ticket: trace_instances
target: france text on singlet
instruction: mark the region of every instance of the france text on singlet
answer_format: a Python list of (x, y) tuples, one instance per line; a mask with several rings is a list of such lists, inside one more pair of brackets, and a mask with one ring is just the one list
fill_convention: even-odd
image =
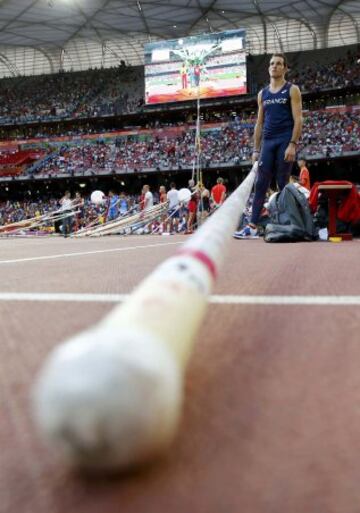
[(293, 84), (286, 82), (282, 88), (278, 92), (274, 93), (270, 92), (269, 86), (262, 90), (261, 98), (264, 111), (264, 118), (263, 135), (265, 139), (275, 138), (289, 135), (291, 136), (294, 124), (291, 107), (290, 89)]

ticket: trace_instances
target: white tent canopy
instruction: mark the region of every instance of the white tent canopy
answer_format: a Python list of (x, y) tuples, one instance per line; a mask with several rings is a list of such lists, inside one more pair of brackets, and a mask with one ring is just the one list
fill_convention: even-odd
[(80, 70), (102, 66), (106, 67), (118, 65), (122, 60), (128, 65), (143, 64), (143, 47), (145, 43), (163, 39), (172, 39), (207, 32), (217, 32), (229, 29), (243, 28), (247, 30), (248, 51), (254, 54), (276, 51), (296, 51), (360, 43), (360, 0), (125, 0), (1, 0), (0, 5), (0, 76), (28, 75), (55, 72), (59, 70)]

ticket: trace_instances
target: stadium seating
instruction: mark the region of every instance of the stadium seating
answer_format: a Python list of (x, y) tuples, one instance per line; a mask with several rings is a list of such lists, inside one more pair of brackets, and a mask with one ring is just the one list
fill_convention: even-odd
[[(146, 171), (166, 170), (192, 168), (194, 153), (195, 130), (193, 125), (175, 125), (177, 126), (133, 131), (131, 137), (118, 132), (114, 139), (102, 139), (89, 141), (85, 138), (75, 143), (69, 138), (68, 142), (37, 165), (35, 175), (45, 177), (104, 174)], [(360, 127), (358, 111), (355, 107), (351, 109), (339, 108), (304, 113), (304, 127), (299, 152), (303, 157), (323, 158), (360, 153)], [(236, 118), (231, 121), (223, 122), (208, 122), (203, 125), (201, 140), (203, 167), (234, 167), (250, 159), (252, 150), (252, 138), (254, 126), (254, 118), (242, 119)]]
[(23, 173), (27, 170), (28, 165), (31, 164), (41, 158), (44, 152), (43, 151), (25, 150), (24, 151), (6, 152), (0, 153), (0, 176), (17, 176)]
[[(70, 119), (105, 117), (137, 112), (142, 109), (144, 94), (144, 67), (125, 68), (118, 67), (105, 69), (26, 77), (0, 79), (0, 125), (6, 125)], [(335, 51), (333, 61), (324, 63), (309, 61), (311, 52), (302, 52), (300, 57), (296, 59), (296, 65), (290, 70), (289, 79), (299, 85), (305, 93), (360, 85), (360, 67), (355, 63), (359, 57), (356, 49), (339, 58)], [(249, 70), (255, 88), (267, 81), (266, 66), (256, 66), (250, 63)], [(268, 56), (261, 56), (264, 61)], [(255, 89), (249, 92), (255, 93)]]

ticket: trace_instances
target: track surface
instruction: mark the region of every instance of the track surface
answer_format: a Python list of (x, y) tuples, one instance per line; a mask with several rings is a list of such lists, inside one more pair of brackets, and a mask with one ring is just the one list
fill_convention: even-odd
[[(110, 302), (87, 301), (51, 300), (44, 293), (126, 294), (161, 261), (172, 254), (185, 237), (128, 237), (85, 240), (39, 239), (0, 240), (0, 313), (1, 323), (0, 356), (0, 513), (7, 513), (152, 513), (185, 512), (208, 513), (276, 513), (288, 511), (292, 513), (359, 512), (360, 438), (360, 305), (313, 305), (236, 304), (235, 297), (252, 296), (354, 296), (360, 299), (360, 241), (333, 243), (266, 244), (262, 241), (232, 241), (229, 254), (214, 293), (221, 296), (232, 295), (228, 304), (211, 304), (199, 335), (186, 379), (186, 402), (181, 429), (172, 451), (161, 461), (138, 473), (115, 479), (86, 479), (70, 472), (51, 456), (37, 436), (31, 421), (29, 395), (36, 373), (49, 349), (66, 337), (96, 321), (114, 305)], [(15, 296), (6, 300), (2, 293), (38, 293), (37, 302)]]

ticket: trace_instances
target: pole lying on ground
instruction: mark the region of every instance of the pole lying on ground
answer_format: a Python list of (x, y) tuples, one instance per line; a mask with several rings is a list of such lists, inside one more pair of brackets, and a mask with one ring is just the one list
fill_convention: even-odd
[(242, 184), (182, 247), (178, 253), (164, 262), (141, 283), (126, 302), (114, 308), (101, 322), (60, 345), (50, 355), (41, 371), (34, 390), (34, 415), (39, 428), (50, 445), (74, 465), (89, 470), (112, 470), (125, 469), (149, 461), (169, 447), (176, 434), (182, 407), (184, 374), (197, 331), (204, 317), (209, 294), (233, 232), (245, 207), (253, 185), (256, 172), (255, 165)]

